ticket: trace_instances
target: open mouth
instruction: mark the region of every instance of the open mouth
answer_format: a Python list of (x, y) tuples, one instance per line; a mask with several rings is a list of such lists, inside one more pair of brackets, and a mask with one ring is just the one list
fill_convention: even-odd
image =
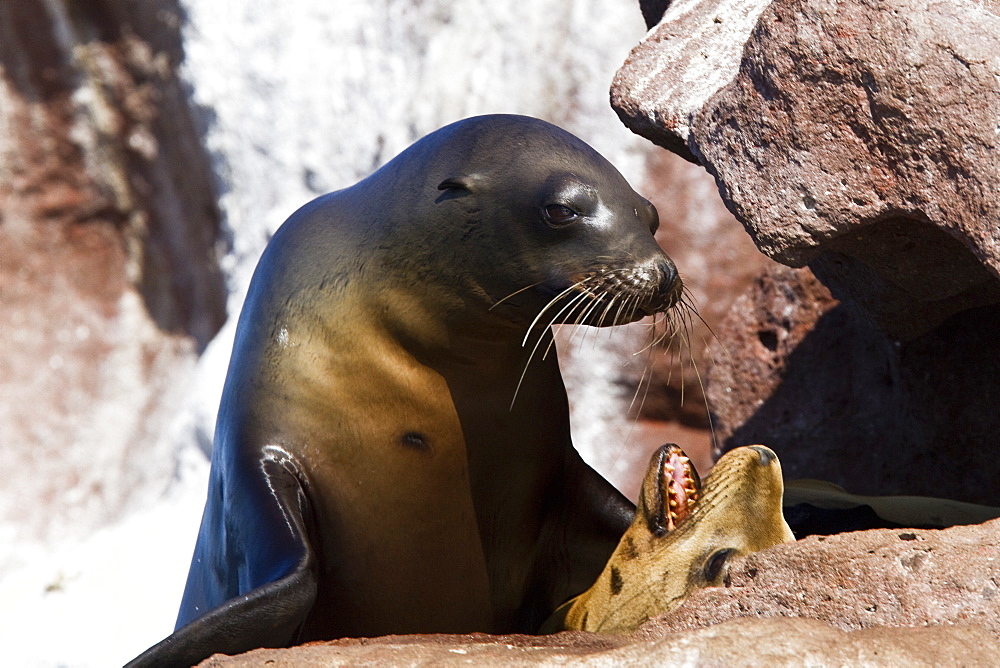
[(656, 508), (657, 512), (649, 514), (651, 532), (659, 536), (674, 530), (691, 515), (701, 494), (701, 481), (693, 464), (680, 447), (670, 444), (661, 449), (657, 466), (657, 483), (654, 487), (657, 498), (648, 500), (647, 507)]

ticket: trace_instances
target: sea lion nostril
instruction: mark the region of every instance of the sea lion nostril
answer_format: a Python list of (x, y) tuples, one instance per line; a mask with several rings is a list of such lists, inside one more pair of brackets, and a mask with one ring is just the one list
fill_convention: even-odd
[(759, 456), (761, 466), (767, 466), (777, 459), (776, 454), (767, 447), (758, 445), (748, 446), (757, 452)]
[(678, 273), (673, 263), (667, 260), (660, 260), (657, 264), (657, 268), (660, 274), (660, 284), (661, 290), (665, 292), (670, 290), (675, 284), (678, 279)]

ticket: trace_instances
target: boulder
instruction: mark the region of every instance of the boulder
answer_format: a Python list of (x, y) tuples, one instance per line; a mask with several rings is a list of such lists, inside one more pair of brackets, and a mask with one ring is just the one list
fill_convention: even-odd
[(884, 627), (926, 627), (936, 625), (978, 624), (984, 642), (1000, 640), (1000, 526), (1000, 519), (981, 524), (938, 530), (874, 530), (825, 536), (813, 536), (734, 560), (725, 587), (699, 590), (674, 611), (645, 623), (636, 636), (649, 638), (685, 632), (739, 618), (806, 618), (821, 621), (846, 631)]
[(711, 627), (647, 640), (564, 633), (549, 637), (501, 636), (404, 636), (315, 644), (284, 650), (258, 650), (234, 657), (217, 655), (200, 664), (203, 668), (304, 667), (395, 665), (469, 665), (506, 666), (512, 665), (647, 666), (705, 665), (710, 666), (843, 666), (941, 666), (959, 661), (964, 666), (993, 666), (1000, 644), (980, 627), (971, 625), (912, 628), (873, 628), (849, 633), (812, 619), (738, 619)]
[(681, 0), (668, 6), (659, 23), (632, 52), (613, 82), (612, 103), (631, 129), (703, 165), (714, 177), (724, 201), (763, 252), (784, 265), (811, 269), (802, 275), (770, 271), (721, 328), (709, 375), (709, 395), (723, 450), (759, 441), (776, 449), (788, 475), (828, 478), (857, 493), (916, 493), (996, 504), (994, 481), (1000, 469), (991, 455), (1000, 423), (994, 408), (1000, 396), (1000, 224), (1000, 22), (996, 4), (956, 0), (934, 3), (905, 0), (775, 0), (761, 4), (731, 0)]
[(767, 4), (728, 0), (691, 0), (671, 3), (658, 26), (633, 51), (613, 83), (612, 100), (620, 116), (634, 131), (701, 163), (715, 178), (725, 201), (765, 254), (789, 266), (809, 265), (838, 298), (858, 303), (890, 338), (905, 341), (930, 331), (959, 311), (1000, 302), (1000, 125), (1000, 21), (995, 4), (961, 0), (937, 3), (914, 0), (776, 0)]

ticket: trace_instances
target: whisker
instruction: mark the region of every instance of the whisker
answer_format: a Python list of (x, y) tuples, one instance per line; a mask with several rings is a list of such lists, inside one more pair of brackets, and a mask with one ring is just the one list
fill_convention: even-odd
[(627, 296), (620, 292), (615, 294), (614, 294), (608, 302), (605, 308), (598, 319), (597, 327), (604, 327), (608, 314), (619, 300), (627, 300)]
[(488, 310), (492, 310), (501, 304), (508, 299), (517, 295), (525, 291), (540, 285), (544, 281), (540, 281), (524, 287), (509, 294), (496, 302), (490, 306)]
[[(581, 313), (575, 324), (580, 325), (591, 318), (595, 310), (600, 307), (603, 299), (607, 292), (597, 295), (593, 295), (593, 301), (586, 310)], [(576, 337), (577, 333), (582, 331), (581, 339), (578, 346), (581, 350), (585, 342), (586, 338), (592, 328), (579, 327), (573, 334), (571, 340)]]
[[(689, 327), (688, 336), (688, 348), (692, 368), (694, 371), (701, 391), (706, 412), (706, 417), (708, 422), (713, 453), (718, 451), (719, 447), (716, 433), (714, 427), (714, 422), (708, 399), (703, 377), (699, 371), (693, 354), (693, 350), (690, 344), (691, 331)], [(685, 304), (688, 309), (688, 316), (692, 313), (704, 324), (709, 332), (715, 337), (715, 333), (711, 328), (690, 304)], [(706, 350), (708, 346), (708, 340), (702, 337), (702, 342)]]
[(526, 345), (531, 332), (544, 313), (550, 308), (560, 299), (571, 292), (584, 283), (585, 279), (575, 283), (564, 290), (551, 299), (539, 312), (529, 326), (522, 342), (522, 348)]
[[(514, 393), (512, 399), (509, 410), (512, 410), (520, 389), (526, 376), (527, 371), (542, 341), (547, 333), (554, 338), (551, 328), (551, 324), (564, 312), (586, 297), (586, 293), (580, 293), (572, 298), (553, 318), (545, 328), (543, 328), (526, 361)], [(528, 331), (529, 335), (537, 321), (539, 316), (536, 317)], [(526, 344), (527, 340), (527, 335), (522, 343), (522, 347)], [(546, 305), (546, 309), (550, 306)]]
[[(580, 307), (584, 310), (591, 304), (583, 298), (590, 296), (588, 293), (581, 293), (578, 298), (574, 299), (575, 303), (572, 310), (567, 313), (565, 320), (570, 321), (573, 319), (573, 311)], [(542, 359), (546, 359), (551, 349), (555, 343), (555, 337), (553, 336), (543, 354)], [(572, 326), (578, 326), (579, 323), (566, 322), (555, 325), (559, 331), (568, 324)], [(575, 331), (570, 337), (570, 342), (575, 335)]]
[[(565, 314), (569, 317), (578, 306), (586, 303), (587, 293), (582, 292), (573, 296), (548, 322), (543, 329), (532, 350), (532, 352), (528, 359), (529, 364), (542, 341), (546, 332), (549, 332), (554, 324)], [(553, 336), (550, 343), (555, 340)]]

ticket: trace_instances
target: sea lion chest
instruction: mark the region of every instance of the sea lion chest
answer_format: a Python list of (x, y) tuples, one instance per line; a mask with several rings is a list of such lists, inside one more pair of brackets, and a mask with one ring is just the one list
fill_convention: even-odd
[[(336, 322), (320, 322), (301, 317), (287, 319), (264, 355), (268, 390), (257, 407), (258, 419), (273, 421), (280, 439), (295, 447), (306, 470), (315, 523), (324, 528), (319, 537), (322, 587), (306, 628), (314, 624), (318, 636), (329, 635), (322, 629), (335, 628), (350, 636), (353, 630), (381, 628), (386, 634), (407, 629), (481, 629), (493, 626), (489, 578), (470, 480), (468, 446), (448, 382), (441, 374), (416, 360), (397, 339), (352, 300), (338, 302)], [(380, 619), (341, 617), (340, 610), (369, 610)]]

